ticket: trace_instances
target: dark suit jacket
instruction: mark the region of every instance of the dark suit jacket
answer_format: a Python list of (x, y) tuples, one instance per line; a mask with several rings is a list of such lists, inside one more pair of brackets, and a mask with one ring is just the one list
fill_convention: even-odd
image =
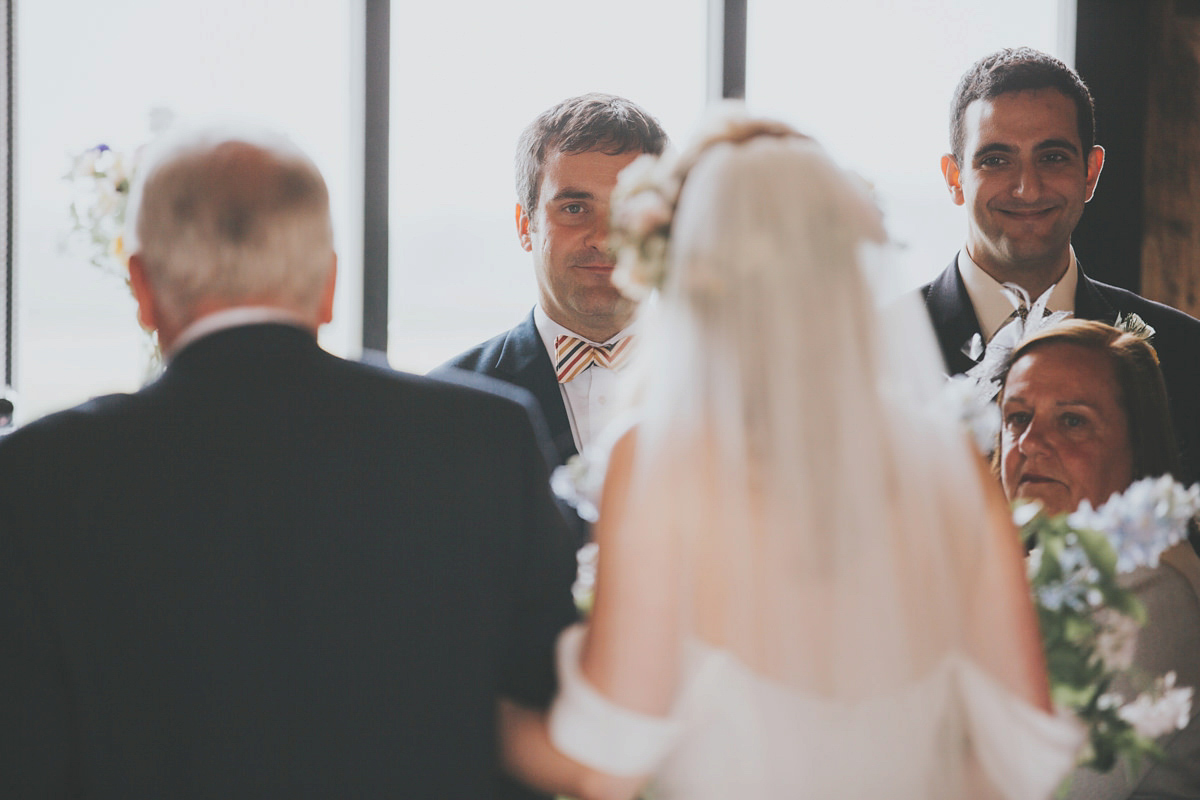
[(487, 798), (494, 792), (496, 696), (544, 705), (555, 691), (552, 652), (557, 633), (576, 618), (569, 590), (576, 568), (568, 532), (552, 500), (528, 402), (512, 398), (341, 360), (323, 352), (309, 334), (285, 325), (258, 325), (217, 332), (184, 348), (158, 381), (135, 394), (106, 397), (38, 421), (0, 440), (0, 797), (336, 797)]
[(459, 355), (429, 373), (434, 377), (443, 377), (454, 374), (447, 370), (463, 370), (489, 376), (523, 388), (535, 397), (548, 425), (559, 463), (564, 463), (578, 452), (574, 442), (566, 409), (555, 373), (553, 364), (537, 329), (532, 310), (524, 321), (512, 329), (489, 340)]
[[(1135, 313), (1156, 330), (1152, 343), (1159, 357), (1182, 461), (1182, 475), (1175, 477), (1188, 484), (1200, 480), (1200, 321), (1171, 307), (1148, 300), (1126, 290), (1092, 280), (1086, 276), (1080, 266), (1075, 299), (1075, 317), (1113, 324), (1118, 313)], [(936, 279), (923, 287), (921, 291), (950, 374), (963, 373), (975, 363), (963, 352), (962, 347), (981, 328), (958, 269), (957, 258)]]

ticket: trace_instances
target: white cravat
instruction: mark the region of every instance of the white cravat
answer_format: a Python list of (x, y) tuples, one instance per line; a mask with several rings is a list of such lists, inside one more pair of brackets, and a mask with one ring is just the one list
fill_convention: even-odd
[[(1005, 295), (1002, 284), (990, 276), (971, 259), (965, 247), (958, 254), (957, 266), (980, 325), (982, 338), (985, 344), (1010, 317), (1014, 309), (1012, 301)], [(1067, 270), (1055, 286), (1047, 302), (1046, 310), (1074, 312), (1074, 301), (1078, 278), (1078, 268), (1072, 247)]]
[[(617, 395), (618, 375), (616, 371), (594, 364), (572, 380), (559, 384), (576, 448), (581, 454), (611, 420), (615, 409)], [(593, 342), (550, 319), (539, 305), (534, 308), (534, 322), (551, 362), (555, 360), (555, 338), (560, 335), (569, 335), (583, 339), (590, 344), (601, 346), (628, 335), (633, 327), (627, 328), (605, 342)]]

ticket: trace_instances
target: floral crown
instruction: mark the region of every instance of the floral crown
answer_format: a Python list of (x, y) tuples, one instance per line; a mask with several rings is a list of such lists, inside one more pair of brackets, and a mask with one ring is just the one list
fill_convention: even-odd
[(618, 259), (613, 274), (613, 284), (625, 294), (635, 299), (643, 299), (666, 283), (670, 236), (679, 199), (687, 175), (709, 149), (720, 143), (741, 144), (760, 137), (808, 138), (785, 124), (773, 121), (751, 118), (725, 107), (719, 107), (714, 123), (710, 123), (685, 154), (679, 155), (669, 152), (659, 156), (646, 154), (638, 157), (620, 173), (613, 195), (609, 239)]

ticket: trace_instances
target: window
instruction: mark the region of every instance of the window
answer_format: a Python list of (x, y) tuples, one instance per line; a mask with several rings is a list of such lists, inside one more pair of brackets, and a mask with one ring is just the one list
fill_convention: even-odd
[(536, 302), (536, 287), (530, 255), (520, 248), (515, 231), (513, 159), (519, 134), (536, 115), (563, 99), (595, 90), (620, 95), (637, 102), (658, 118), (677, 144), (685, 139), (704, 106), (707, 0), (619, 0), (583, 6), (552, 0), (525, 0), (515, 3), (448, 4), (392, 5), (389, 359), (394, 367), (422, 373), (473, 345), (516, 325)]
[(893, 238), (900, 244), (898, 287), (911, 288), (933, 278), (949, 263), (965, 239), (966, 223), (963, 209), (952, 204), (940, 173), (940, 156), (949, 150), (949, 105), (960, 76), (980, 57), (1004, 47), (1026, 45), (1056, 55), (1071, 64), (1072, 57), (1060, 43), (1061, 24), (1059, 4), (1036, 0), (1010, 0), (1001, 8), (989, 0), (923, 0), (905, 3), (857, 0), (834, 3), (794, 3), (783, 0), (749, 0), (747, 27), (747, 99), (752, 109), (782, 118), (818, 139), (841, 164), (858, 172), (874, 186)]
[[(205, 115), (244, 116), (287, 132), (314, 158), (329, 183), (343, 275), (353, 280), (360, 257), (360, 189), (356, 180), (360, 115), (352, 75), (361, 53), (352, 13), (356, 4), (333, 0), (207, 0), (202, 3), (164, 3), (153, 0), (109, 0), (103, 3), (22, 2), (17, 15), (17, 122), (18, 204), (16, 372), (19, 421), (26, 421), (106, 392), (135, 390), (146, 377), (147, 351), (124, 280), (88, 264), (87, 257), (61, 248), (69, 223), (70, 187), (62, 180), (73, 155), (99, 143), (130, 151), (150, 138), (150, 109), (165, 107), (181, 117)], [(322, 342), (334, 352), (355, 352), (360, 298), (344, 290), (339, 297), (335, 322), (322, 333)]]

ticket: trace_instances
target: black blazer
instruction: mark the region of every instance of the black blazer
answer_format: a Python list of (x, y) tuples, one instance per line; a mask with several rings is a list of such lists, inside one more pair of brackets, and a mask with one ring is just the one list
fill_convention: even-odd
[(457, 356), (429, 373), (433, 377), (452, 375), (448, 370), (462, 370), (482, 374), (521, 387), (534, 396), (548, 425), (551, 437), (560, 465), (577, 453), (566, 409), (555, 373), (553, 364), (537, 329), (532, 310), (524, 321), (513, 328)]
[[(1165, 382), (1182, 462), (1182, 474), (1177, 478), (1188, 484), (1200, 480), (1200, 321), (1169, 306), (1148, 300), (1126, 290), (1089, 279), (1080, 266), (1075, 299), (1075, 317), (1113, 324), (1118, 313), (1135, 313), (1156, 330), (1152, 343), (1157, 352)], [(975, 364), (963, 351), (963, 347), (973, 335), (980, 332), (979, 323), (958, 269), (956, 259), (932, 282), (922, 287), (921, 291), (950, 374), (960, 374)]]
[(554, 693), (553, 646), (558, 632), (576, 618), (569, 589), (576, 569), (570, 536), (552, 500), (527, 397), (505, 386), (495, 394), (346, 361), (323, 352), (308, 333), (285, 325), (258, 325), (217, 332), (188, 346), (173, 359), (160, 379), (136, 394), (105, 397), (28, 425), (0, 441), (0, 797), (337, 797), (484, 798), (492, 796), (496, 764), (495, 700), (500, 694), (540, 706)]

